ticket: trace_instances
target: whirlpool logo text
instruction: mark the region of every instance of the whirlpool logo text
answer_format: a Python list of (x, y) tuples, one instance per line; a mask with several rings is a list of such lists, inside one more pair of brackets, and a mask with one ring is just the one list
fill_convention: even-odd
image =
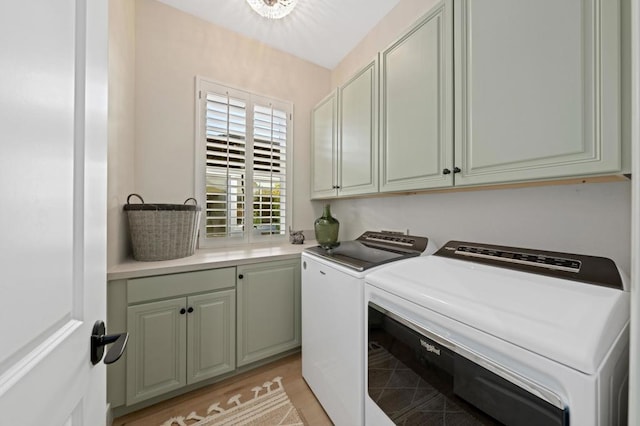
[(428, 352), (431, 352), (439, 356), (440, 354), (440, 349), (429, 343), (423, 340), (420, 340), (420, 342), (421, 346), (425, 348)]

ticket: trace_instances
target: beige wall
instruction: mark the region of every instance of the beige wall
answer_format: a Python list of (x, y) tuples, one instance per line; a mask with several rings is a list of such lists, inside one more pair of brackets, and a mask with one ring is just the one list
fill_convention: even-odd
[(345, 82), (357, 71), (375, 58), (378, 52), (383, 50), (399, 37), (413, 24), (423, 15), (427, 13), (440, 0), (401, 0), (365, 37), (338, 65), (332, 72), (331, 84), (333, 89)]
[(134, 31), (135, 3), (130, 0), (109, 0), (109, 95), (108, 126), (108, 201), (107, 224), (108, 239), (107, 266), (110, 267), (122, 261), (129, 251), (129, 244), (125, 216), (122, 210), (122, 206), (127, 195), (134, 191), (134, 109), (135, 101), (134, 97), (135, 83), (134, 79), (135, 51), (134, 46), (135, 36)]
[(266, 46), (256, 41), (214, 25), (153, 0), (136, 0), (135, 29), (136, 64), (135, 71), (136, 126), (135, 137), (135, 188), (147, 201), (179, 203), (194, 195), (194, 152), (195, 76), (202, 76), (215, 81), (259, 94), (294, 102), (293, 157), (293, 227), (309, 229), (314, 219), (312, 206), (309, 200), (310, 110), (330, 89), (331, 74), (329, 70)]

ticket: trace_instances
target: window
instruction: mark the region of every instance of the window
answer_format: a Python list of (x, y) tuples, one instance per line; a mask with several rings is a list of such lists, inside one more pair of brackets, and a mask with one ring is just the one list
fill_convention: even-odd
[(271, 99), (227, 87), (199, 78), (196, 92), (198, 108), (196, 155), (196, 193), (203, 210), (200, 227), (200, 247), (258, 242), (285, 239), (291, 216), (289, 209), (291, 202), (288, 174), (289, 167), (292, 103)]

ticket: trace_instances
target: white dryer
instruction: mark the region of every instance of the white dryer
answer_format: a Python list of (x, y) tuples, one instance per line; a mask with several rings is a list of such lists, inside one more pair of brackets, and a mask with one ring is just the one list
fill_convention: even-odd
[(455, 241), (451, 241), (432, 256), (406, 260), (367, 275), (365, 288), (367, 353), (364, 357), (366, 375), (365, 420), (367, 425), (408, 424), (522, 425), (529, 426), (605, 426), (626, 425), (627, 405), (630, 297), (628, 279), (609, 258)]

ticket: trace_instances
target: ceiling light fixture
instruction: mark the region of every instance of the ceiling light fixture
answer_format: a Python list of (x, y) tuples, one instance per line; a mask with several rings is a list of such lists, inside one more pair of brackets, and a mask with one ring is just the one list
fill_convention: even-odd
[(247, 0), (247, 2), (255, 12), (264, 17), (271, 19), (279, 19), (284, 17), (292, 11), (297, 4), (297, 0)]

